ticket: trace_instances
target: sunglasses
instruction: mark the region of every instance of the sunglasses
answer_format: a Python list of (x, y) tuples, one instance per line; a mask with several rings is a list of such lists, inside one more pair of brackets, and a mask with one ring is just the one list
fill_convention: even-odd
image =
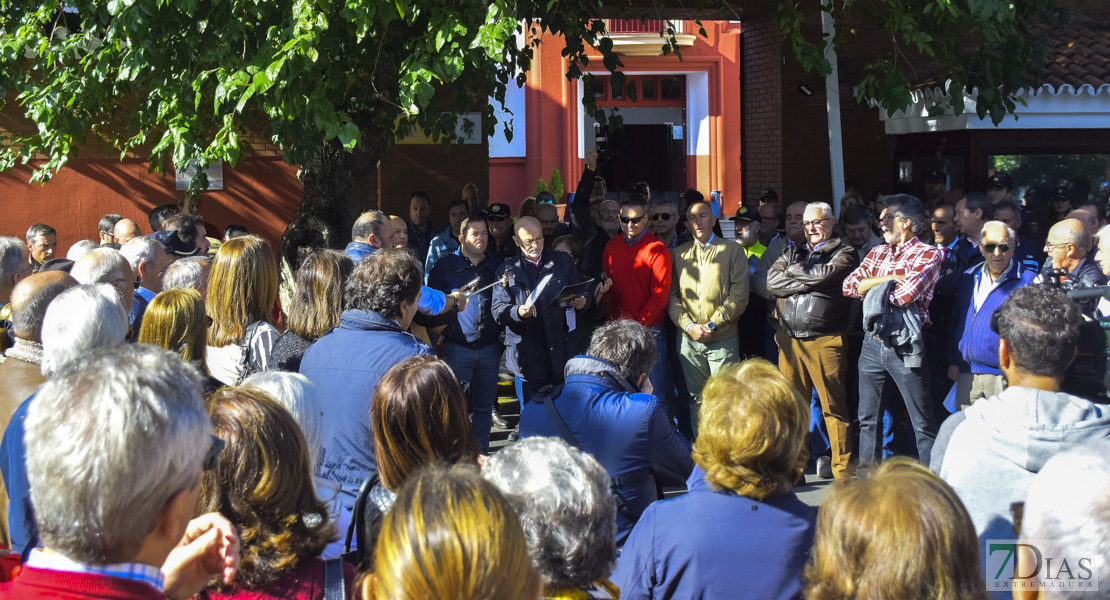
[(204, 457), (202, 465), (204, 471), (208, 471), (212, 470), (216, 467), (220, 452), (222, 451), (226, 444), (219, 438), (211, 434), (211, 445)]
[(645, 217), (643, 214), (639, 217), (634, 218), (626, 217), (620, 217), (619, 219), (622, 224), (627, 224), (631, 223), (636, 224), (640, 223)]
[(675, 215), (668, 213), (656, 213), (651, 216), (651, 221), (657, 221), (659, 220), (668, 221)]
[(996, 250), (1001, 250), (1002, 253), (1007, 253), (1011, 250), (1012, 246), (1007, 243), (985, 243), (981, 245), (983, 249), (987, 254), (994, 254)]

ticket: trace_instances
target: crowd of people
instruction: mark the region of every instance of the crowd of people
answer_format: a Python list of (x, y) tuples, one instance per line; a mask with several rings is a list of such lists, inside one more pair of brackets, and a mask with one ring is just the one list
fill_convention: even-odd
[[(0, 596), (18, 598), (386, 599), (789, 598), (955, 598), (1110, 591), (1110, 413), (1106, 401), (1105, 287), (1110, 261), (1105, 199), (1066, 187), (1013, 200), (1009, 176), (995, 173), (984, 193), (948, 191), (944, 172), (929, 173), (924, 198), (878, 189), (867, 202), (852, 189), (839, 201), (782, 201), (771, 188), (739, 205), (727, 228), (698, 190), (660, 200), (645, 182), (610, 192), (591, 149), (579, 184), (566, 205), (549, 193), (512, 206), (487, 202), (470, 183), (436, 223), (427, 193), (412, 193), (408, 218), (370, 209), (356, 220), (346, 249), (316, 249), (297, 267), (290, 303), (280, 304), (278, 264), (271, 243), (236, 224), (220, 230), (205, 221), (195, 198), (151, 210), (147, 226), (110, 214), (97, 224), (98, 239), (76, 243), (60, 258), (54, 228), (33, 224), (24, 239), (0, 236), (0, 334), (1, 542), (10, 549)], [(835, 482), (819, 510), (794, 493), (807, 472)], [(500, 381), (511, 381), (521, 404), (518, 424), (498, 414)], [(994, 573), (999, 539), (1019, 549), (1006, 577)], [(491, 451), (494, 425), (512, 432), (509, 446)]]

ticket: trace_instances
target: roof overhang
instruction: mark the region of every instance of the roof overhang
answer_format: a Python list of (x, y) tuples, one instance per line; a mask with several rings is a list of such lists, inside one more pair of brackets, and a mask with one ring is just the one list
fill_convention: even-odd
[(1058, 87), (1044, 85), (1039, 88), (1019, 92), (1018, 96), (1025, 100), (1027, 106), (1017, 105), (1013, 114), (1009, 114), (996, 127), (989, 117), (981, 120), (976, 113), (976, 93), (964, 93), (965, 112), (958, 116), (949, 108), (941, 116), (930, 116), (928, 108), (949, 99), (949, 90), (936, 87), (912, 91), (913, 104), (906, 109), (889, 113), (872, 100), (871, 105), (879, 107), (886, 134), (902, 134), (968, 130), (1005, 129), (1079, 129), (1110, 128), (1110, 83), (1099, 86), (1083, 85), (1078, 89), (1066, 84)]

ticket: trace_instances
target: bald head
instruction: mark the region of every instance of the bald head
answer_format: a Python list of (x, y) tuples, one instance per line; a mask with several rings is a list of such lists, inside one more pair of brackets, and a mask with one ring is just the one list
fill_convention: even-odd
[(138, 225), (132, 220), (124, 218), (118, 221), (114, 227), (113, 234), (113, 241), (120, 244), (121, 246), (131, 239), (141, 235), (141, 231)]
[(1097, 215), (1094, 211), (1094, 207), (1084, 206), (1071, 211), (1067, 216), (1068, 219), (1077, 219), (1081, 221), (1087, 229), (1088, 233), (1092, 235), (1097, 230), (1099, 221)]
[(12, 332), (16, 337), (33, 342), (41, 342), (41, 332), (42, 324), (47, 308), (52, 300), (64, 291), (77, 285), (77, 281), (64, 271), (44, 271), (29, 276), (14, 287), (12, 295)]
[(550, 239), (556, 237), (558, 230), (559, 217), (557, 208), (552, 204), (544, 203), (537, 206), (536, 217), (540, 223), (544, 236)]
[(524, 256), (530, 260), (534, 261), (538, 259), (542, 252), (544, 244), (543, 232), (540, 221), (534, 217), (526, 216), (519, 219), (516, 224), (514, 240), (521, 249)]
[(1072, 271), (1087, 254), (1090, 248), (1090, 237), (1084, 223), (1074, 218), (1067, 218), (1053, 225), (1048, 234), (1045, 246), (1045, 251), (1052, 260), (1053, 268)]

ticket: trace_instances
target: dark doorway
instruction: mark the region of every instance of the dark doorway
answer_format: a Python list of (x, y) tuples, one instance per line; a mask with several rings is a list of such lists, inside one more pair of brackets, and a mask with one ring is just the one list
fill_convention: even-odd
[(606, 180), (610, 190), (622, 192), (631, 183), (643, 181), (650, 185), (653, 199), (667, 197), (675, 200), (687, 188), (685, 142), (683, 138), (675, 139), (675, 127), (671, 124), (625, 124), (620, 130), (611, 132), (609, 138), (609, 147), (612, 151), (612, 159), (600, 167), (600, 173)]

